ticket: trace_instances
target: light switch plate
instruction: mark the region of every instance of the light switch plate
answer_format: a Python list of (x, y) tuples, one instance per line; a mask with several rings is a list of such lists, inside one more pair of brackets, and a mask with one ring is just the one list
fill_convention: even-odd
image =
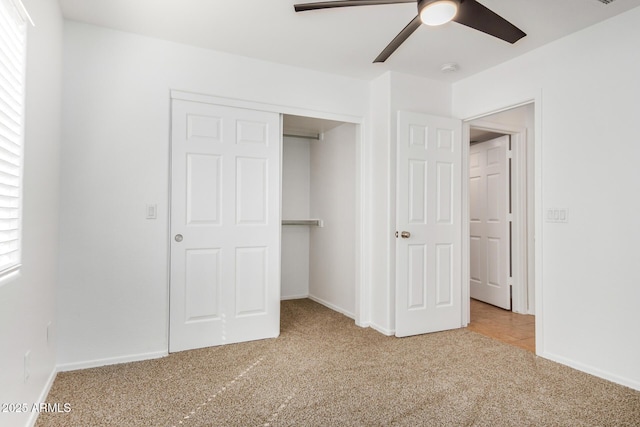
[(146, 207), (146, 218), (149, 219), (156, 219), (157, 217), (157, 204), (147, 204)]
[(565, 208), (548, 208), (546, 212), (546, 222), (557, 223), (568, 223), (568, 210)]

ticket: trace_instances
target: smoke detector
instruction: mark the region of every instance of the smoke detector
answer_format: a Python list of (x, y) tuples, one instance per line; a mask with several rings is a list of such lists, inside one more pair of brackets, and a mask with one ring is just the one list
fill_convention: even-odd
[(459, 65), (456, 63), (446, 63), (441, 66), (441, 72), (446, 73), (450, 73), (455, 72), (459, 70)]

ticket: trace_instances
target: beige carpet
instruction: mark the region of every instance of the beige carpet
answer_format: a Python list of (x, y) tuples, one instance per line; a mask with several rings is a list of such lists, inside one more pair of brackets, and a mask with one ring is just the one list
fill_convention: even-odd
[(275, 339), (177, 353), (165, 358), (59, 374), (47, 399), (49, 403), (70, 403), (72, 410), (68, 413), (42, 413), (36, 426), (389, 426), (640, 426), (640, 393), (539, 358), (527, 351), (501, 343), (465, 329), (402, 339), (384, 336), (370, 329), (357, 328), (352, 320), (308, 300), (282, 302), (282, 335)]

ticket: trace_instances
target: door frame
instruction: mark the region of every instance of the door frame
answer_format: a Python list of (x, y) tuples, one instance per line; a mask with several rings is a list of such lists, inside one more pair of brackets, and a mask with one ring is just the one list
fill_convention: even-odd
[[(369, 292), (367, 279), (370, 261), (366, 243), (370, 240), (370, 234), (366, 209), (367, 199), (364, 189), (370, 187), (370, 179), (366, 172), (370, 167), (370, 160), (364, 145), (365, 126), (366, 122), (363, 117), (312, 110), (300, 107), (280, 105), (233, 98), (220, 97), (177, 90), (170, 90), (170, 100), (181, 100), (270, 112), (280, 113), (280, 124), (282, 128), (282, 115), (286, 114), (351, 123), (356, 125), (356, 136), (355, 140), (356, 156), (356, 213), (355, 224), (356, 228), (355, 279), (355, 323), (359, 326), (369, 326)], [(172, 251), (168, 250), (167, 310), (166, 314), (167, 324), (167, 349), (168, 347), (170, 306), (169, 296), (171, 289), (170, 272), (171, 262), (170, 255)], [(167, 239), (171, 238), (170, 230), (171, 220), (171, 168), (169, 163), (168, 192), (168, 206)], [(282, 199), (278, 211), (279, 216), (278, 223), (282, 218)], [(282, 165), (281, 163), (279, 177), (282, 186)], [(280, 141), (280, 152), (282, 157), (282, 135)], [(171, 150), (171, 140), (169, 140), (169, 150)]]
[[(542, 94), (539, 90), (535, 95), (530, 98), (503, 107), (488, 111), (463, 119), (463, 141), (470, 141), (470, 122), (475, 121), (479, 122), (494, 114), (530, 104), (534, 104), (534, 137), (527, 146), (527, 156), (526, 160), (527, 172), (526, 181), (527, 197), (531, 202), (526, 209), (526, 213), (530, 227), (527, 231), (528, 235), (527, 253), (529, 292), (533, 292), (536, 336), (536, 355), (544, 354), (543, 301), (542, 269), (543, 227), (542, 190)], [(462, 182), (462, 206), (463, 248), (462, 252), (463, 286), (462, 292), (463, 304), (463, 325), (468, 325), (470, 318), (469, 264), (470, 260), (469, 241), (470, 232), (469, 221), (469, 170), (469, 144), (465, 143), (462, 148), (463, 163), (462, 168), (463, 177)]]

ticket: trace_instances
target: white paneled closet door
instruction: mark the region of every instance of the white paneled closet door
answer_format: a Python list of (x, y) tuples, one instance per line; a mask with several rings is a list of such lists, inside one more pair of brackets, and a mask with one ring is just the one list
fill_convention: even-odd
[(280, 310), (280, 157), (281, 135), (280, 114), (179, 100), (172, 100), (171, 182), (171, 236), (170, 321), (169, 352), (275, 337), (279, 334)]

